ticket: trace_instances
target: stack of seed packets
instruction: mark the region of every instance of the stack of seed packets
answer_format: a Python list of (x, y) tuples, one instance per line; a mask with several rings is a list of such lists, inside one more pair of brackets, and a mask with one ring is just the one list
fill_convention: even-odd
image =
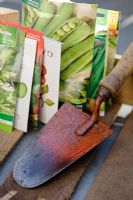
[[(17, 30), (22, 31), (23, 35), (23, 44), (21, 52), (21, 60), (20, 66), (18, 65), (16, 73), (18, 76), (18, 82), (16, 88), (15, 86), (16, 98), (17, 98), (13, 105), (14, 105), (12, 121), (12, 125), (9, 132), (12, 132), (12, 127), (27, 133), (28, 127), (32, 128), (37, 128), (39, 120), (44, 123), (48, 122), (58, 110), (59, 94), (60, 70), (61, 51), (61, 47), (62, 43), (50, 38), (44, 37), (41, 32), (34, 30), (24, 26), (6, 22), (4, 21), (0, 21), (2, 28), (2, 32), (7, 27), (11, 27), (11, 30)], [(13, 55), (8, 53), (9, 60), (12, 59)], [(3, 43), (1, 50), (3, 54), (3, 48)], [(1, 99), (2, 103), (5, 100)], [(14, 93), (12, 95), (15, 99)], [(6, 129), (0, 129), (6, 131), (7, 127)], [(17, 39), (19, 39), (16, 34)], [(5, 41), (5, 39), (2, 40)]]
[[(16, 89), (17, 99), (14, 106), (14, 110), (15, 114), (13, 122), (14, 122), (14, 127), (22, 131), (27, 131), (28, 129), (28, 122), (30, 118), (28, 117), (33, 114), (29, 112), (30, 106), (30, 104), (32, 108), (34, 106), (36, 102), (36, 98), (38, 99), (37, 102), (37, 111), (35, 110), (37, 114), (39, 120), (39, 108), (40, 90), (41, 70), (42, 66), (43, 54), (43, 40), (42, 33), (38, 31), (33, 30), (23, 26), (6, 22), (2, 21), (0, 21), (1, 26), (4, 27), (11, 27), (12, 29), (22, 31), (24, 36), (23, 43), (22, 60), (21, 64), (22, 64), (19, 69), (18, 81)], [(39, 86), (34, 82), (38, 79), (39, 79)], [(38, 64), (40, 67), (36, 68), (37, 62), (38, 60)], [(38, 124), (38, 120), (36, 119), (36, 120)], [(19, 37), (18, 40), (20, 39)]]
[[(97, 4), (90, 4), (42, 0), (38, 1), (34, 0), (23, 0), (22, 5), (23, 9), (22, 20), (23, 25), (18, 25), (0, 21), (0, 107), (0, 130), (6, 132), (12, 132), (13, 127), (22, 131), (27, 132), (29, 127), (37, 128), (39, 120), (45, 124), (54, 116), (58, 109), (59, 103), (69, 102), (82, 109), (86, 109), (92, 111), (96, 97), (99, 83), (112, 69), (114, 65), (115, 56), (118, 38), (118, 32), (120, 12), (102, 9), (97, 9)], [(105, 110), (104, 102), (101, 107), (101, 113), (104, 114)]]
[[(47, 0), (43, 0), (39, 1), (33, 0), (32, 2), (29, 0), (23, 0), (22, 3), (23, 12), (22, 15), (23, 17), (22, 22), (25, 26), (42, 31), (43, 35), (56, 40), (62, 42), (61, 56), (60, 77), (60, 85), (59, 100), (61, 103), (65, 102), (69, 102), (83, 109), (88, 109), (92, 111), (94, 104), (95, 99), (97, 94), (99, 82), (111, 71), (114, 65), (115, 56), (118, 38), (118, 33), (120, 14), (118, 11), (115, 11), (103, 9), (97, 9), (97, 4), (90, 4), (67, 2), (63, 2)], [(101, 107), (101, 112), (104, 116), (105, 106), (104, 102)], [(46, 103), (52, 104), (51, 100)], [(47, 115), (46, 111), (45, 116), (49, 115), (49, 110)], [(46, 85), (45, 88), (46, 91)]]
[(83, 106), (86, 102), (86, 94), (88, 82), (92, 67), (93, 56), (94, 44), (94, 40), (96, 20), (97, 5), (95, 4), (74, 3), (70, 2), (64, 2), (43, 0), (39, 1), (33, 0), (32, 2), (28, 0), (22, 0), (23, 8), (23, 25), (27, 26), (31, 28), (39, 30), (43, 32), (44, 36), (51, 38), (63, 43), (62, 46), (61, 58), (60, 77), (60, 89), (59, 98), (60, 102), (69, 102), (83, 109)]

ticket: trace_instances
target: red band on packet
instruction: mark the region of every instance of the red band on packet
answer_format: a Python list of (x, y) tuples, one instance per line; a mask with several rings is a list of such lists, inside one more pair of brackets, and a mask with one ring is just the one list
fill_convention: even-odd
[[(43, 62), (43, 53), (44, 47), (43, 36), (42, 32), (35, 30), (29, 28), (18, 24), (11, 23), (1, 20), (0, 19), (0, 24), (1, 24), (18, 28), (25, 31), (26, 37), (28, 37), (37, 40), (37, 44), (36, 57), (35, 66), (34, 70), (33, 83), (31, 95), (30, 111), (29, 120), (29, 126), (32, 127), (37, 128), (38, 124), (39, 116), (39, 101), (40, 97), (41, 81), (41, 74)], [(29, 55), (30, 57), (30, 53), (29, 51)]]

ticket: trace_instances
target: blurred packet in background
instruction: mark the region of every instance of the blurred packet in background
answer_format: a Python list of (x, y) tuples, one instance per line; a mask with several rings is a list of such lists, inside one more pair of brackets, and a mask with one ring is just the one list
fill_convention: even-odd
[[(28, 37), (34, 39), (38, 40), (37, 41), (36, 57), (35, 62), (33, 78), (32, 88), (31, 97), (30, 107), (29, 120), (29, 126), (32, 127), (36, 128), (38, 127), (39, 115), (39, 101), (40, 97), (41, 83), (41, 73), (43, 61), (43, 53), (44, 47), (43, 36), (42, 32), (36, 30), (32, 30), (25, 26), (24, 26), (17, 24), (12, 24), (12, 26), (16, 27), (22, 30), (26, 31), (27, 38)], [(30, 51), (29, 54), (30, 56)]]

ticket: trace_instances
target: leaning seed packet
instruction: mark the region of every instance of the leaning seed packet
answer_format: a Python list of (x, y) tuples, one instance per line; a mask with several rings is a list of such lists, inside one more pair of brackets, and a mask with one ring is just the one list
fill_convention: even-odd
[[(43, 43), (44, 45), (43, 39), (43, 35), (40, 31), (34, 30), (24, 26), (18, 24), (10, 23), (12, 26), (13, 27), (18, 28), (21, 30), (27, 31), (26, 32), (26, 37), (29, 38), (36, 40), (37, 42), (36, 56), (34, 69), (32, 85), (31, 97), (30, 108), (30, 114), (28, 108), (27, 111), (29, 114), (29, 127), (37, 128), (38, 124), (39, 116), (39, 101), (40, 97), (41, 81), (41, 72), (43, 61)], [(3, 24), (8, 24), (8, 22), (2, 21), (0, 22)], [(32, 77), (32, 75), (30, 72), (30, 77)], [(30, 51), (29, 52), (30, 54)], [(25, 122), (26, 124), (26, 121)]]
[(78, 106), (82, 108), (86, 101), (86, 94), (89, 77), (91, 72), (93, 56), (96, 18), (97, 5), (93, 4), (75, 3), (43, 0), (38, 1), (23, 0), (23, 24), (34, 29), (42, 31), (45, 36), (52, 38), (63, 43), (62, 48), (61, 58), (60, 79), (60, 102), (69, 102)]
[(59, 87), (60, 71), (60, 67), (61, 49), (61, 43), (52, 39), (50, 39), (46, 37), (44, 37), (44, 42), (45, 46), (44, 51), (44, 65), (43, 67), (42, 80), (45, 75), (45, 80), (42, 85), (41, 89), (40, 108), (40, 121), (46, 124), (54, 115), (57, 111), (58, 110), (59, 94)]
[(21, 68), (23, 53), (25, 35), (25, 31), (20, 30), (11, 26), (9, 22), (9, 26), (1, 24), (1, 21), (0, 23), (0, 130), (6, 132), (11, 133), (13, 128), (15, 110), (16, 106), (17, 94), (18, 79)]
[[(96, 28), (95, 41), (95, 45), (93, 59), (92, 70), (88, 86), (87, 93), (87, 105), (86, 103), (87, 110), (92, 111), (97, 94), (99, 86), (100, 81), (103, 79), (107, 72), (107, 65), (108, 51), (108, 47), (107, 43), (108, 41), (108, 37), (107, 14), (107, 10), (99, 9), (98, 8), (98, 13), (96, 23)], [(104, 115), (105, 111), (105, 104), (104, 102), (101, 106), (101, 115)]]

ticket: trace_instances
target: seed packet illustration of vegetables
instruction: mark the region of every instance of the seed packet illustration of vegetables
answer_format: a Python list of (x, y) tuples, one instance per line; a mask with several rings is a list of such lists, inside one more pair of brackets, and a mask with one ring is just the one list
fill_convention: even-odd
[[(16, 104), (15, 120), (14, 125), (15, 128), (24, 132), (27, 132), (28, 126), (29, 111), (31, 94), (32, 85), (34, 68), (36, 55), (36, 49), (37, 41), (33, 39), (29, 38), (25, 38), (24, 52), (23, 56), (23, 60), (22, 65), (21, 72), (18, 85), (17, 106)], [(30, 51), (30, 55), (29, 57), (29, 53)]]
[(44, 65), (43, 67), (42, 80), (45, 75), (45, 80), (42, 85), (41, 91), (40, 106), (40, 121), (46, 124), (54, 115), (57, 111), (58, 110), (59, 94), (59, 89), (60, 71), (60, 67), (61, 49), (61, 43), (49, 38), (45, 37), (44, 38), (45, 49), (44, 52)]
[[(86, 103), (87, 110), (92, 111), (93, 109), (94, 104), (95, 100), (96, 99), (100, 81), (104, 78), (107, 72), (107, 63), (108, 47), (107, 43), (108, 39), (107, 20), (107, 11), (105, 10), (98, 9), (98, 14), (96, 24), (96, 28), (95, 43), (93, 59), (92, 69), (88, 85), (87, 94), (87, 105)], [(101, 106), (101, 115), (104, 115), (105, 111), (105, 104), (104, 102)]]
[(39, 115), (39, 106), (40, 98), (41, 82), (41, 73), (43, 62), (43, 39), (42, 35), (39, 36), (42, 36), (38, 38), (37, 41), (37, 50), (35, 63), (34, 70), (33, 80), (31, 96), (30, 110), (29, 123), (29, 127), (37, 128), (38, 127)]
[(25, 36), (25, 32), (13, 27), (9, 25), (2, 25), (0, 20), (0, 130), (6, 132), (11, 133), (13, 129), (14, 117), (16, 107), (17, 91), (18, 79), (21, 68), (23, 54), (24, 40)]
[(86, 94), (89, 77), (91, 72), (93, 55), (94, 45), (94, 37), (95, 31), (96, 17), (97, 5), (95, 4), (74, 3), (70, 2), (64, 2), (43, 0), (39, 2), (34, 0), (33, 2), (27, 0), (23, 0), (23, 24), (34, 29), (41, 30), (44, 34), (46, 36), (56, 40), (62, 42), (61, 64), (60, 77), (60, 93), (59, 97), (61, 102), (69, 102), (77, 105), (82, 108), (86, 101)]
[[(41, 72), (43, 61), (43, 36), (42, 32), (28, 28), (29, 27), (23, 26), (18, 24), (10, 23), (13, 27), (20, 28), (18, 29), (22, 30), (26, 32), (26, 37), (29, 38), (37, 40), (36, 58), (35, 61), (34, 72), (32, 85), (31, 100), (30, 105), (29, 122), (29, 126), (35, 128), (37, 128), (38, 124), (39, 116), (39, 101), (40, 97), (41, 79)], [(2, 24), (9, 24), (6, 22), (1, 20)], [(30, 50), (28, 55), (30, 56)]]

